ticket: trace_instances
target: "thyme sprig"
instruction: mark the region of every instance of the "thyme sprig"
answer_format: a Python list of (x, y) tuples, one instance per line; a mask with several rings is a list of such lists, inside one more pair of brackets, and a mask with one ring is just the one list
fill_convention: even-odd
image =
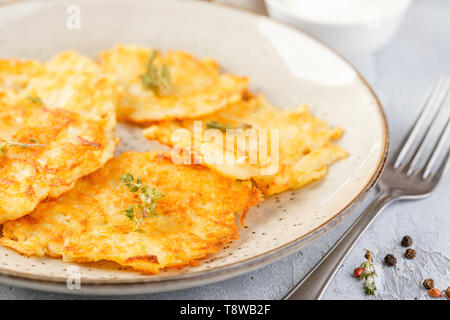
[[(206, 128), (211, 129), (218, 129), (225, 132), (228, 129), (233, 129), (232, 125), (227, 124), (223, 124), (218, 122), (214, 120), (213, 120), (206, 123)], [(249, 124), (242, 124), (234, 128), (234, 129), (249, 129), (253, 127)]]
[(31, 138), (29, 143), (22, 143), (12, 140), (10, 140), (0, 139), (0, 152), (4, 158), (6, 155), (6, 148), (9, 147), (25, 148), (36, 147), (45, 147), (45, 145), (38, 143), (37, 139)]
[(163, 197), (164, 195), (154, 187), (150, 187), (146, 184), (143, 184), (140, 177), (136, 178), (136, 181), (130, 173), (127, 173), (120, 178), (120, 179), (128, 188), (130, 192), (134, 193), (138, 193), (138, 196), (141, 202), (134, 206), (130, 205), (123, 211), (126, 216), (131, 220), (135, 221), (135, 226), (134, 231), (140, 231), (140, 227), (142, 224), (145, 218), (149, 217), (156, 214), (157, 201)]
[(216, 121), (210, 121), (206, 123), (206, 128), (211, 129), (218, 129), (222, 131), (226, 131), (228, 129), (232, 129), (232, 126), (228, 124), (222, 124)]
[(43, 103), (43, 101), (37, 96), (27, 96), (27, 99), (31, 101), (33, 103), (38, 105), (42, 105)]
[(366, 294), (370, 295), (374, 295), (375, 291), (376, 290), (377, 290), (374, 277), (377, 275), (375, 268), (372, 262), (373, 260), (373, 255), (371, 251), (367, 250), (365, 257), (366, 257), (367, 261), (363, 262), (360, 267), (355, 269), (354, 274), (354, 275), (358, 277), (358, 280), (362, 280), (365, 279), (364, 287)]
[(146, 71), (141, 77), (142, 82), (144, 87), (153, 91), (157, 94), (160, 95), (168, 94), (172, 87), (170, 71), (167, 65), (163, 63), (160, 68), (153, 63), (157, 55), (157, 51), (153, 51), (151, 56), (148, 62)]

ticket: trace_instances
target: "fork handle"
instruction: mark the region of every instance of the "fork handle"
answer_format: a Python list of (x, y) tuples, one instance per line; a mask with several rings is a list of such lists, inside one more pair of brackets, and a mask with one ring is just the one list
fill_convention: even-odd
[(370, 225), (375, 218), (394, 198), (386, 192), (380, 191), (374, 200), (363, 212), (351, 226), (313, 269), (292, 289), (283, 297), (283, 300), (317, 300), (321, 298), (325, 290), (346, 257), (364, 232)]

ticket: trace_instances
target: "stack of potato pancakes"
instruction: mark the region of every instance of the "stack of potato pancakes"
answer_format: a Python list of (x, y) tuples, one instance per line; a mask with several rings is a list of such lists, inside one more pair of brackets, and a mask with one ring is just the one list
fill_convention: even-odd
[[(330, 128), (326, 122), (312, 116), (305, 105), (292, 110), (282, 110), (271, 105), (263, 95), (254, 96), (248, 89), (248, 78), (223, 73), (213, 59), (198, 59), (184, 52), (172, 51), (163, 54), (156, 50), (132, 45), (118, 45), (112, 49), (100, 53), (96, 62), (73, 51), (59, 53), (46, 63), (33, 60), (0, 59), (0, 223), (2, 227), (1, 244), (29, 256), (50, 256), (73, 262), (112, 261), (148, 274), (158, 273), (162, 269), (197, 264), (199, 260), (219, 250), (225, 243), (238, 238), (237, 214), (243, 223), (248, 210), (259, 203), (266, 196), (301, 187), (326, 175), (328, 165), (348, 154), (332, 142), (344, 133), (341, 128)], [(128, 151), (113, 159), (113, 153), (119, 141), (115, 134), (116, 120), (141, 127), (145, 137), (171, 147), (178, 152), (166, 153), (160, 151), (138, 152)], [(267, 151), (274, 156), (264, 157), (262, 151)], [(235, 161), (211, 161), (221, 158)], [(252, 136), (256, 137), (256, 143), (250, 142)], [(210, 135), (196, 133), (212, 131)]]

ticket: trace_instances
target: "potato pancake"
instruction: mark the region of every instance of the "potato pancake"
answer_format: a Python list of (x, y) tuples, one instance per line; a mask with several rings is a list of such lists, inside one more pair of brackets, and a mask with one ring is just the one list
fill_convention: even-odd
[(48, 108), (63, 108), (77, 113), (92, 120), (108, 120), (111, 129), (113, 129), (116, 122), (115, 107), (118, 101), (117, 85), (113, 77), (105, 75), (98, 64), (86, 57), (78, 54), (74, 51), (67, 51), (58, 54), (44, 65), (45, 71), (30, 79), (30, 81), (25, 91), (26, 96), (38, 97)]
[(31, 78), (41, 73), (44, 69), (43, 65), (37, 61), (33, 60), (5, 59), (0, 59), (0, 92), (12, 91), (13, 93), (17, 93), (21, 91), (26, 88)]
[[(307, 107), (303, 105), (294, 110), (280, 110), (268, 103), (269, 102), (261, 95), (256, 98), (251, 98), (246, 101), (242, 100), (214, 114), (193, 120), (173, 121), (166, 121), (151, 126), (144, 131), (144, 136), (151, 140), (156, 140), (164, 144), (174, 147), (178, 150), (188, 150), (201, 163), (219, 172), (225, 176), (241, 180), (253, 179), (261, 191), (266, 195), (276, 194), (292, 188), (299, 188), (326, 175), (328, 165), (347, 156), (346, 152), (332, 142), (340, 137), (344, 131), (340, 128), (330, 128), (326, 122), (311, 115)], [(196, 120), (200, 126), (195, 129), (206, 134), (194, 134)], [(231, 137), (229, 144), (225, 136)]]
[(228, 104), (239, 101), (243, 92), (247, 89), (249, 79), (229, 74), (222, 74), (216, 62), (210, 59), (203, 59), (199, 60), (184, 52), (178, 51), (170, 51), (164, 56), (154, 50), (133, 45), (117, 45), (113, 50), (101, 52), (99, 57), (104, 71), (117, 77), (121, 97), (118, 109), (119, 119), (132, 122), (141, 123), (163, 120), (192, 118), (210, 114), (224, 107)]
[(115, 142), (112, 132), (104, 132), (108, 124), (106, 120), (102, 122), (86, 119), (77, 114), (64, 109), (51, 109), (24, 98), (17, 100), (16, 104), (5, 104), (0, 101), (0, 145), (2, 153), (0, 157), (0, 223), (18, 218), (32, 211), (40, 201), (48, 197), (56, 197), (73, 187), (76, 180), (100, 168), (107, 160), (111, 158), (115, 147)]
[[(196, 265), (198, 260), (218, 251), (224, 244), (238, 237), (235, 213), (245, 215), (251, 206), (256, 205), (260, 199), (259, 191), (248, 181), (238, 181), (226, 178), (205, 167), (197, 165), (177, 165), (172, 162), (170, 155), (159, 152), (128, 152), (115, 159), (110, 160), (103, 168), (77, 182), (75, 188), (58, 198), (41, 203), (30, 215), (4, 224), (0, 244), (10, 247), (26, 255), (61, 257), (66, 261), (81, 262), (93, 262), (103, 260), (113, 261), (121, 265), (128, 266), (144, 273), (153, 274), (164, 268), (180, 268), (185, 265)], [(142, 183), (154, 187), (164, 196), (156, 202), (156, 214), (145, 218), (139, 230), (135, 231), (135, 225), (123, 211), (129, 206), (140, 203), (140, 198), (121, 181), (121, 177), (127, 173), (142, 179)]]
[[(117, 139), (114, 134), (115, 121), (115, 105), (117, 97), (113, 81), (101, 73), (101, 69), (92, 61), (73, 52), (58, 54), (52, 61), (41, 65), (37, 62), (29, 62), (38, 72), (22, 72), (26, 62), (17, 63), (13, 61), (9, 63), (10, 70), (6, 73), (5, 61), (1, 61), (0, 103), (0, 223), (18, 218), (31, 212), (39, 202), (48, 197), (56, 197), (73, 187), (76, 180), (96, 170), (105, 164), (113, 155)], [(24, 74), (18, 82), (15, 74)], [(17, 71), (12, 70), (14, 65), (19, 66)], [(11, 86), (13, 82), (21, 84)]]

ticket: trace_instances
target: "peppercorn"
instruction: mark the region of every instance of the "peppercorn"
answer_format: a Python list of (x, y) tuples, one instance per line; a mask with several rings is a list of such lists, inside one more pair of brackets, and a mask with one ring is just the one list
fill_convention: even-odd
[(407, 249), (405, 252), (405, 257), (408, 259), (413, 259), (416, 255), (416, 251), (413, 249)]
[(442, 294), (440, 290), (436, 288), (431, 288), (433, 289), (428, 290), (428, 293), (431, 297), (436, 298), (442, 297)]
[(410, 247), (412, 244), (412, 239), (409, 235), (405, 235), (402, 240), (401, 242), (402, 246), (406, 247)]
[(423, 282), (423, 287), (424, 285), (425, 289), (429, 290), (433, 288), (434, 288), (434, 283), (433, 279), (429, 278), (430, 279), (425, 279)]
[(395, 266), (397, 261), (397, 260), (394, 255), (390, 254), (387, 254), (384, 259), (385, 264), (388, 266)]

